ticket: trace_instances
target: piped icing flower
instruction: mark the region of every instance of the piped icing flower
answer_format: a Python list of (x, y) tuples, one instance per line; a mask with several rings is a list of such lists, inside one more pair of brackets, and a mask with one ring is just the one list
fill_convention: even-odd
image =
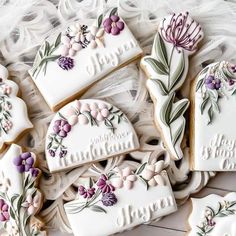
[(92, 116), (98, 121), (102, 121), (109, 116), (109, 111), (106, 105), (107, 104), (101, 103), (94, 103), (90, 105), (91, 113)]
[(115, 188), (111, 183), (109, 179), (108, 179), (106, 175), (102, 174), (98, 181), (97, 180), (97, 184), (98, 188), (103, 192), (101, 193), (109, 193), (115, 190)]
[(90, 31), (87, 36), (87, 38), (90, 42), (90, 47), (94, 49), (94, 48), (99, 47), (104, 47), (103, 37), (104, 33), (104, 29), (103, 28), (99, 28), (95, 26), (92, 26), (90, 29)]
[(87, 189), (83, 186), (81, 184), (78, 188), (78, 191), (79, 195), (83, 196), (83, 197), (88, 199), (92, 197), (95, 193), (95, 188), (92, 187)]
[(116, 15), (113, 15), (109, 17), (104, 20), (103, 25), (106, 32), (113, 35), (117, 35), (121, 33), (120, 32), (124, 29), (124, 22), (120, 20), (120, 17)]
[(162, 171), (164, 163), (162, 162), (164, 161), (158, 161), (157, 163), (153, 165), (154, 164), (147, 164), (144, 169), (141, 175), (147, 182), (148, 180), (148, 185), (151, 186), (161, 185), (162, 187), (165, 184), (161, 175), (160, 174), (161, 170)]
[(195, 51), (196, 49), (197, 44), (201, 39), (203, 37), (202, 30), (200, 24), (196, 22), (190, 17), (188, 12), (184, 13), (186, 14), (181, 13), (176, 15), (177, 14), (173, 14), (169, 23), (166, 22), (168, 21), (164, 18), (162, 22), (161, 30), (161, 34), (165, 41), (166, 41), (172, 44), (177, 48), (183, 48), (184, 50), (191, 51)]
[(22, 203), (22, 207), (26, 208), (29, 215), (33, 215), (38, 209), (40, 206), (40, 197), (37, 195), (36, 195), (33, 197), (30, 193), (26, 198), (25, 202)]
[(6, 192), (9, 188), (11, 186), (10, 179), (6, 178), (3, 172), (0, 172), (0, 192)]
[(127, 167), (121, 170), (119, 168), (115, 168), (114, 171), (116, 172), (116, 176), (113, 178), (111, 178), (111, 182), (114, 187), (117, 188), (121, 188), (125, 187), (127, 189), (132, 189), (134, 183), (137, 179), (137, 176), (135, 176), (130, 167)]
[(71, 70), (74, 66), (74, 60), (72, 58), (64, 56), (61, 56), (58, 60), (58, 65), (64, 70)]
[(115, 194), (111, 192), (107, 193), (105, 193), (102, 195), (102, 199), (101, 200), (104, 206), (112, 206), (116, 204), (117, 202), (117, 198)]
[(67, 136), (67, 135), (71, 130), (71, 125), (68, 123), (69, 122), (63, 119), (59, 119), (61, 120), (56, 120), (54, 123), (53, 129), (55, 133), (59, 135), (59, 136), (63, 138)]
[(31, 171), (29, 170), (33, 167), (34, 163), (34, 159), (31, 154), (30, 152), (27, 152), (23, 153), (19, 156), (13, 159), (15, 160), (13, 161), (16, 166), (18, 171), (21, 173)]
[(212, 75), (210, 75), (206, 78), (205, 83), (207, 88), (213, 90), (219, 90), (221, 86), (221, 80), (217, 78), (216, 78)]
[(32, 176), (36, 178), (39, 174), (40, 173), (39, 169), (35, 168), (31, 168), (30, 170), (31, 176)]
[(6, 202), (2, 199), (0, 199), (0, 221), (3, 222), (8, 221), (10, 218), (9, 211), (8, 213), (9, 207)]

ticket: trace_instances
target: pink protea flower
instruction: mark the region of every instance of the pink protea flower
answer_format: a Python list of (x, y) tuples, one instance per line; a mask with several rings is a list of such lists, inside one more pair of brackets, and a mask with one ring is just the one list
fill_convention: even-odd
[(28, 214), (31, 215), (32, 215), (37, 211), (40, 206), (40, 197), (37, 195), (33, 197), (30, 193), (26, 198), (25, 202), (22, 203), (22, 207), (27, 208)]
[(161, 25), (160, 32), (164, 40), (174, 45), (177, 49), (179, 48), (183, 48), (184, 50), (191, 51), (195, 51), (196, 49), (197, 44), (203, 36), (203, 33), (200, 25), (190, 17), (188, 12), (184, 13), (174, 14), (169, 18), (164, 18)]
[(102, 193), (109, 193), (115, 190), (115, 188), (108, 179), (106, 175), (102, 174), (98, 181), (97, 180), (97, 185), (100, 190), (101, 188)]
[(110, 114), (108, 109), (106, 105), (107, 104), (101, 103), (92, 103), (90, 106), (91, 111), (91, 115), (98, 121), (102, 121), (110, 115), (108, 114)]
[(127, 167), (121, 170), (119, 168), (115, 168), (114, 171), (116, 172), (116, 176), (113, 178), (111, 178), (111, 182), (114, 187), (119, 188), (126, 187), (124, 188), (131, 189), (133, 187), (134, 181), (135, 181), (137, 180), (137, 176), (135, 176), (130, 167)]
[(109, 17), (104, 20), (103, 25), (106, 32), (110, 34), (111, 33), (112, 35), (116, 35), (120, 34), (120, 33), (124, 28), (124, 22), (120, 20), (119, 16), (115, 15), (113, 15)]
[(6, 202), (2, 199), (0, 199), (0, 221), (3, 222), (8, 221), (10, 218), (9, 212), (8, 211), (9, 207)]

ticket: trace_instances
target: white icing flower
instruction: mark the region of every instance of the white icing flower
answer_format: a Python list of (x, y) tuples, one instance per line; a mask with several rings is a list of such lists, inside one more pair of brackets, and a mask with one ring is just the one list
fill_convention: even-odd
[(104, 33), (104, 29), (103, 28), (99, 28), (95, 26), (92, 26), (90, 29), (90, 31), (86, 37), (87, 37), (88, 41), (90, 41), (90, 47), (93, 49), (97, 47), (97, 46), (100, 47), (104, 47), (103, 38)]
[(141, 174), (141, 175), (144, 179), (148, 181), (149, 186), (154, 186), (159, 185), (163, 186), (165, 184), (163, 179), (160, 173), (163, 169), (164, 162), (162, 161), (158, 161), (157, 163), (153, 164), (146, 164), (145, 168), (144, 169)]
[(32, 196), (30, 193), (26, 198), (26, 201), (22, 203), (22, 207), (27, 208), (28, 213), (29, 215), (33, 215), (37, 210), (40, 206), (40, 199), (39, 195), (37, 195), (33, 197)]
[(135, 180), (136, 182), (137, 178), (133, 173), (130, 167), (127, 167), (121, 170), (117, 167), (113, 170), (116, 172), (116, 176), (113, 178), (111, 180), (112, 185), (116, 188), (120, 188), (124, 187), (128, 189), (131, 189), (133, 186)]
[(0, 192), (4, 192), (3, 193), (7, 192), (11, 184), (9, 179), (7, 178), (5, 178), (5, 176), (3, 172), (0, 172)]

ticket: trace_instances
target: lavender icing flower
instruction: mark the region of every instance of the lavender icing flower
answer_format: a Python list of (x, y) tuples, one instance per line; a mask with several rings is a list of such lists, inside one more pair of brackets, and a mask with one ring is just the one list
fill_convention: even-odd
[(91, 187), (93, 188), (88, 188), (87, 190), (84, 186), (80, 185), (78, 188), (79, 195), (83, 196), (83, 197), (88, 199), (92, 197), (95, 193), (95, 188)]
[(39, 174), (39, 169), (35, 168), (31, 168), (30, 171), (31, 175), (36, 178)]
[(13, 162), (16, 166), (18, 171), (21, 173), (30, 171), (30, 170), (33, 166), (34, 162), (34, 158), (32, 156), (30, 152), (27, 152), (23, 153), (19, 156), (15, 158), (14, 158)]
[(112, 206), (117, 203), (117, 199), (114, 193), (111, 192), (103, 194), (101, 201), (102, 201), (103, 205), (108, 206)]
[(108, 176), (106, 176), (103, 174), (102, 174), (97, 183), (98, 188), (101, 189), (102, 193), (109, 193), (115, 190), (115, 188), (110, 182), (107, 177)]
[(231, 69), (233, 73), (236, 73), (236, 65), (232, 65), (234, 66), (231, 66)]
[(61, 56), (58, 60), (58, 65), (64, 70), (71, 70), (74, 66), (74, 61), (73, 59), (69, 57)]
[(59, 136), (63, 138), (67, 136), (67, 135), (70, 131), (71, 129), (71, 125), (68, 123), (69, 122), (63, 119), (60, 120), (56, 120), (54, 123), (53, 129), (55, 133), (59, 135)]
[(8, 211), (9, 207), (6, 202), (2, 199), (0, 199), (0, 221), (3, 222), (8, 221), (10, 218), (9, 212)]
[(120, 16), (114, 15), (110, 16), (110, 17), (105, 19), (103, 23), (104, 28), (106, 32), (110, 34), (111, 33), (112, 35), (116, 35), (120, 34), (120, 33), (124, 28), (124, 22), (121, 21), (119, 17)]
[(229, 79), (228, 82), (229, 85), (232, 86), (236, 83), (235, 82), (233, 79)]
[(59, 157), (62, 158), (66, 156), (67, 152), (67, 150), (61, 150), (59, 154)]
[(49, 151), (50, 156), (55, 157), (55, 151), (51, 149)]
[(216, 78), (212, 75), (210, 75), (206, 78), (205, 83), (205, 84), (208, 89), (215, 90), (219, 90), (219, 89), (221, 86), (221, 80)]
[(165, 19), (162, 21), (162, 25), (160, 29), (161, 30), (161, 34), (164, 40), (172, 44), (176, 47), (178, 48), (182, 48), (188, 51), (194, 51), (196, 48), (197, 43), (199, 42), (202, 37), (203, 36), (201, 27), (200, 27), (199, 23), (198, 23), (191, 19), (188, 12), (184, 13), (186, 14), (181, 13), (177, 15), (173, 14), (169, 22)]
[(215, 226), (216, 223), (211, 219), (208, 219), (207, 222), (208, 226), (212, 226), (210, 227)]

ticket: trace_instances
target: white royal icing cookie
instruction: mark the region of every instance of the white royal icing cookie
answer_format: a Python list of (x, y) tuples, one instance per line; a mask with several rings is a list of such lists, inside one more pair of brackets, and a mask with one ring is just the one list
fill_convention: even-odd
[(111, 11), (109, 15), (100, 15), (97, 21), (91, 26), (84, 25), (80, 22), (76, 22), (68, 27), (66, 31), (59, 35), (55, 41), (50, 43), (46, 41), (40, 49), (36, 57), (33, 68), (30, 71), (32, 78), (48, 104), (53, 110), (57, 110), (67, 102), (74, 99), (94, 83), (101, 79), (114, 70), (123, 65), (137, 58), (141, 55), (142, 51), (134, 37), (123, 20), (117, 14), (116, 8)]
[(36, 187), (37, 181), (41, 171), (35, 167), (36, 157), (34, 153), (30, 152), (22, 152), (22, 148), (16, 144), (12, 144), (10, 147), (0, 160), (0, 228), (4, 229), (8, 236), (13, 236), (46, 235), (45, 232), (40, 231), (42, 224), (34, 215), (39, 211), (42, 205), (42, 195)]
[(18, 85), (14, 82), (8, 79), (8, 71), (4, 66), (0, 65), (0, 151), (4, 149), (5, 144), (9, 144), (13, 142), (24, 132), (28, 129), (32, 128), (33, 126), (28, 117), (26, 105), (23, 100), (17, 97), (19, 90)]
[(192, 228), (189, 232), (188, 236), (232, 236), (236, 235), (236, 223), (235, 225), (236, 217), (236, 193), (230, 193), (223, 197), (213, 194), (201, 199), (193, 198), (191, 199), (192, 203), (192, 212), (189, 218), (189, 226)]
[(49, 168), (51, 172), (67, 169), (82, 165), (86, 163), (94, 162), (105, 159), (112, 156), (126, 153), (139, 148), (139, 142), (133, 126), (121, 110), (106, 102), (100, 100), (90, 99), (83, 100), (76, 100), (63, 107), (55, 116), (51, 122), (47, 133), (46, 144), (46, 157)]
[(177, 210), (175, 201), (166, 171), (162, 171), (163, 161), (161, 161), (154, 164), (149, 164), (145, 163), (141, 165), (134, 172), (130, 167), (120, 168), (116, 167), (108, 173), (101, 175), (95, 184), (91, 178), (87, 185), (80, 185), (78, 188), (78, 198), (64, 205), (66, 213), (75, 236), (100, 236), (109, 235), (129, 229), (141, 224), (150, 222), (158, 218), (169, 214)]
[(236, 171), (236, 133), (233, 125), (235, 121), (236, 113), (235, 104), (236, 106), (236, 66), (224, 61), (210, 64), (204, 69), (203, 69), (197, 77), (192, 86), (192, 97), (193, 101), (192, 105), (191, 136), (191, 147), (192, 169), (203, 171)]
[(188, 72), (188, 57), (196, 51), (198, 42), (203, 38), (203, 33), (200, 25), (191, 18), (188, 13), (182, 13), (169, 16), (161, 21), (158, 32), (154, 40), (151, 56), (145, 56), (141, 61), (141, 65), (148, 77), (146, 85), (154, 102), (155, 113), (154, 114), (157, 127), (161, 132), (163, 138), (167, 148), (171, 155), (175, 159), (180, 159), (183, 157), (183, 153), (181, 149), (181, 145), (184, 134), (185, 126), (186, 120), (185, 122), (184, 114), (189, 105), (188, 99), (176, 100), (176, 91), (181, 87), (185, 80)]

